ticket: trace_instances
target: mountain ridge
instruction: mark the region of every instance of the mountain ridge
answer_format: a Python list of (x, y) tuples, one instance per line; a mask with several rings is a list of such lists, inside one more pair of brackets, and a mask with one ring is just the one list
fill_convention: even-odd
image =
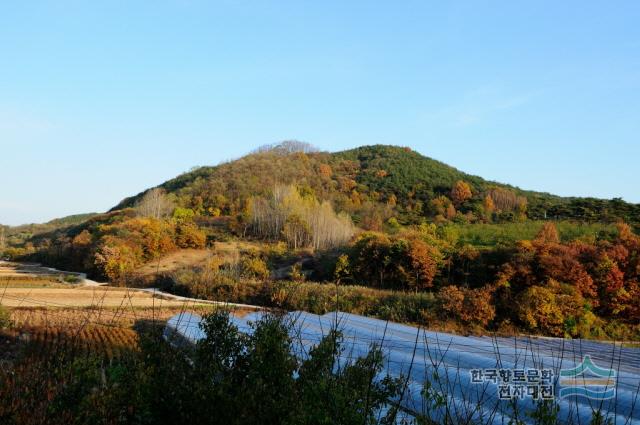
[[(439, 168), (446, 168), (457, 174), (460, 179), (467, 179), (471, 181), (476, 181), (480, 180), (488, 184), (507, 187), (522, 193), (529, 193), (542, 195), (565, 199), (580, 198), (585, 197), (564, 197), (547, 192), (525, 189), (510, 184), (487, 179), (480, 176), (468, 173), (446, 163), (423, 154), (410, 148), (397, 145), (375, 144), (371, 145), (365, 145), (354, 148), (334, 152), (322, 151), (313, 152), (313, 154), (326, 154), (337, 157), (348, 158), (355, 156), (359, 153), (363, 152), (369, 152), (377, 150), (400, 150), (408, 153), (417, 155), (426, 162)], [(124, 208), (133, 206), (136, 200), (153, 188), (159, 188), (172, 190), (177, 188), (183, 183), (191, 182), (199, 177), (206, 177), (217, 168), (234, 162), (251, 155), (261, 154), (265, 152), (253, 152), (237, 159), (223, 162), (217, 165), (209, 165), (201, 166), (183, 173), (158, 185), (140, 192), (137, 194), (125, 198), (108, 211), (113, 211)]]
[[(305, 150), (296, 151), (289, 146), (286, 150), (272, 145), (231, 161), (212, 166), (199, 167), (168, 180), (154, 187), (162, 189), (177, 199), (180, 206), (201, 208), (197, 205), (189, 205), (188, 197), (203, 198), (205, 208), (219, 209), (223, 213), (236, 213), (238, 209), (215, 202), (211, 198), (231, 197), (241, 205), (249, 196), (264, 195), (277, 184), (292, 184), (311, 189), (318, 197), (332, 201), (338, 208), (358, 217), (358, 209), (344, 198), (350, 196), (355, 204), (366, 202), (388, 203), (393, 195), (402, 219), (406, 223), (418, 223), (424, 217), (439, 215), (429, 211), (429, 203), (442, 196), (448, 196), (456, 182), (463, 181), (469, 185), (473, 193), (472, 204), (466, 206), (468, 211), (480, 209), (483, 197), (493, 190), (499, 190), (510, 196), (526, 198), (527, 208), (526, 217), (532, 219), (556, 218), (589, 221), (608, 221), (625, 220), (635, 224), (640, 223), (640, 204), (632, 204), (616, 198), (611, 200), (592, 197), (561, 196), (546, 192), (524, 189), (510, 184), (493, 181), (463, 171), (406, 147), (390, 145), (367, 145), (336, 152)], [(134, 206), (150, 189), (126, 198), (112, 208), (110, 212)], [(310, 145), (300, 144), (305, 149)]]

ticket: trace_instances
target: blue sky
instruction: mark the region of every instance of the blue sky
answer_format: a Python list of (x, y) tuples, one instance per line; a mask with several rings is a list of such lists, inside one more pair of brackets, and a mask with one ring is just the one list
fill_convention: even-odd
[(74, 213), (106, 210), (124, 198), (198, 165), (213, 164), (240, 156), (259, 145), (296, 138), (330, 151), (376, 143), (406, 145), (467, 172), (530, 189), (566, 195), (586, 195), (640, 202), (637, 173), (640, 139), (640, 1), (427, 2), (337, 2), (161, 1), (110, 1), (0, 2), (0, 224), (38, 222)]

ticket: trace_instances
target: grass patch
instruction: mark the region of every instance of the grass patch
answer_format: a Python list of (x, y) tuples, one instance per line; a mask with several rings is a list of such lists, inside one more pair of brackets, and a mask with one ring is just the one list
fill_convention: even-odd
[[(510, 246), (520, 240), (529, 240), (534, 239), (544, 224), (544, 221), (527, 221), (519, 223), (487, 224), (452, 224), (445, 227), (457, 237), (459, 242), (475, 246), (488, 248), (500, 246)], [(568, 221), (554, 221), (562, 241), (567, 242), (578, 239), (607, 238), (612, 237), (616, 232), (615, 226), (611, 224), (593, 223), (580, 223)]]

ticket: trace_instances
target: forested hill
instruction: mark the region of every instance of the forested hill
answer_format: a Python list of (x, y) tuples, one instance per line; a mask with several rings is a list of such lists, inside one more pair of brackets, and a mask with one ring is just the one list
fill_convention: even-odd
[(10, 246), (21, 245), (36, 235), (67, 229), (85, 222), (98, 214), (96, 213), (87, 213), (83, 214), (77, 214), (51, 220), (45, 223), (34, 224), (36, 223), (14, 226), (3, 226), (0, 224), (0, 249), (6, 245)]
[[(335, 153), (319, 152), (304, 144), (291, 142), (262, 148), (242, 158), (215, 166), (200, 167), (166, 182), (159, 186), (167, 192), (179, 206), (192, 209), (199, 215), (240, 215), (251, 197), (268, 195), (276, 185), (295, 184), (303, 193), (310, 193), (321, 199), (331, 201), (336, 209), (351, 214), (355, 222), (370, 227), (378, 227), (393, 216), (402, 224), (418, 223), (428, 219), (439, 221), (474, 222), (479, 220), (504, 222), (526, 219), (563, 219), (612, 222), (622, 220), (637, 225), (640, 221), (640, 205), (627, 203), (619, 199), (608, 200), (589, 198), (565, 198), (545, 193), (524, 190), (505, 184), (488, 181), (480, 177), (467, 174), (439, 161), (427, 157), (407, 147), (379, 145), (362, 147)], [(133, 207), (145, 192), (122, 201), (113, 210)]]

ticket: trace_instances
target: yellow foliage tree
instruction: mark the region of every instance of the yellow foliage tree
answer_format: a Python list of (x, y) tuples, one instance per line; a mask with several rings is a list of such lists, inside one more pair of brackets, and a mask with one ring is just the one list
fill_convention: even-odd
[(472, 197), (472, 192), (471, 188), (468, 183), (467, 183), (459, 179), (454, 185), (451, 191), (451, 198), (455, 205), (459, 206), (460, 205)]

